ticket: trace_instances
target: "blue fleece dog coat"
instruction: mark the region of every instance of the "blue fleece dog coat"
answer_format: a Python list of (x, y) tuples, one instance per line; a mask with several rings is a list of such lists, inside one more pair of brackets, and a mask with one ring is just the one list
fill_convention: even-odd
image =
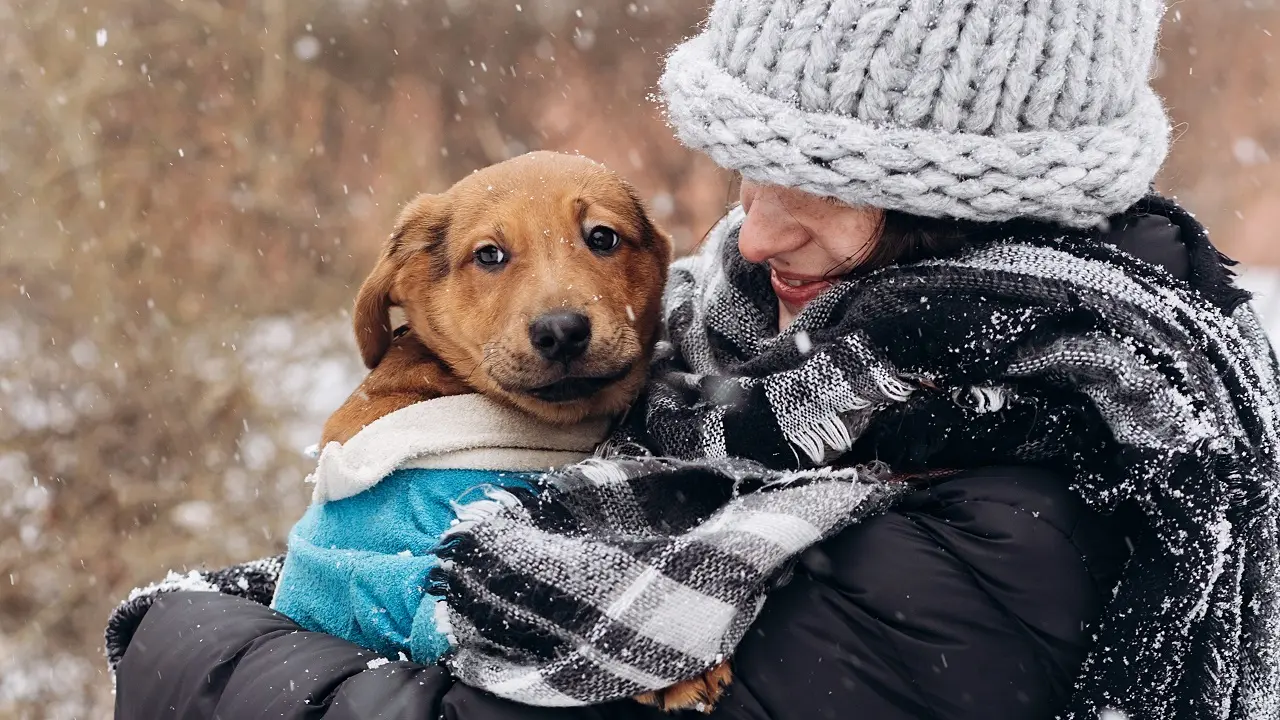
[(427, 576), (437, 563), (432, 551), (456, 517), (455, 504), (478, 498), (487, 489), (525, 485), (547, 469), (588, 458), (606, 430), (602, 421), (567, 428), (548, 426), (476, 394), (427, 400), (378, 419), (344, 444), (331, 443), (324, 448), (310, 480), (316, 484), (311, 505), (289, 534), (287, 554), (272, 606), (305, 628), (335, 635), (391, 658), (402, 652), (417, 662), (434, 663), (449, 649), (448, 621), (437, 598), (429, 593)]

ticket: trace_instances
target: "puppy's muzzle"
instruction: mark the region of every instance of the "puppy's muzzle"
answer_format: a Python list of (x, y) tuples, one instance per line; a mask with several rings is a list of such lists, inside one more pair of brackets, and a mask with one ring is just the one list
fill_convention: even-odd
[(530, 341), (534, 349), (547, 361), (567, 364), (583, 355), (589, 347), (591, 339), (591, 321), (586, 315), (576, 312), (558, 312), (541, 315), (530, 323), (529, 330)]

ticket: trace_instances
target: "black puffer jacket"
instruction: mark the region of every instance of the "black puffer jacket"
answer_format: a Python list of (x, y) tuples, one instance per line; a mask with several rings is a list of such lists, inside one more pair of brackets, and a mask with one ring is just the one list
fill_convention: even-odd
[[(792, 720), (855, 716), (866, 720), (994, 718), (1035, 720), (1051, 717), (1065, 702), (1090, 642), (1091, 630), (1118, 580), (1128, 553), (1127, 534), (1141, 530), (1126, 517), (1097, 515), (1067, 488), (1070, 480), (1044, 468), (989, 467), (967, 471), (921, 492), (888, 513), (847, 530), (812, 553), (787, 586), (775, 592), (733, 656), (734, 684), (713, 717), (737, 720)], [(657, 718), (665, 715), (627, 700), (603, 707), (566, 710), (516, 706), (452, 682), (444, 669), (399, 662), (369, 667), (375, 656), (339, 639), (305, 631), (264, 606), (223, 594), (182, 592), (163, 596), (148, 610), (117, 669), (117, 717), (126, 720), (171, 718), (255, 720), (379, 718), (478, 720)], [(1159, 216), (1146, 216), (1116, 228), (1111, 238), (1128, 251), (1184, 275), (1190, 266), (1176, 229)]]

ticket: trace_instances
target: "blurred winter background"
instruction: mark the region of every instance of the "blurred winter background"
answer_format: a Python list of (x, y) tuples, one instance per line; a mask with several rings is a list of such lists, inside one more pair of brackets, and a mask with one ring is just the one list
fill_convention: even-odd
[[(662, 54), (705, 16), (704, 2), (683, 0), (0, 0), (0, 498), (0, 718), (103, 718), (111, 716), (111, 688), (100, 652), (105, 614), (130, 588), (177, 568), (242, 560), (281, 550), (283, 535), (304, 506), (306, 461), (299, 454), (362, 374), (348, 328), (348, 307), (398, 206), (417, 191), (441, 190), (472, 169), (535, 148), (578, 150), (631, 177), (684, 248), (701, 235), (726, 205), (727, 177), (673, 142), (650, 101)], [(1169, 12), (1157, 81), (1179, 125), (1177, 144), (1161, 184), (1198, 212), (1224, 250), (1248, 265), (1242, 281), (1261, 292), (1259, 304), (1280, 326), (1280, 278), (1267, 269), (1280, 261), (1280, 76), (1276, 72), (1280, 9), (1273, 0), (1182, 0)]]

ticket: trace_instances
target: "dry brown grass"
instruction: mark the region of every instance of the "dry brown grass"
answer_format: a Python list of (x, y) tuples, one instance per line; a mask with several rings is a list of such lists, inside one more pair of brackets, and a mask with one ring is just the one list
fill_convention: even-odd
[[(662, 52), (702, 18), (702, 4), (679, 0), (610, 2), (439, 0), (414, 3), (371, 0), (0, 0), (0, 83), (6, 111), (0, 115), (0, 388), (0, 717), (108, 717), (112, 701), (99, 646), (105, 615), (129, 588), (189, 563), (226, 563), (281, 549), (281, 537), (303, 507), (305, 464), (297, 453), (358, 375), (358, 361), (346, 329), (346, 309), (395, 210), (416, 191), (441, 189), (473, 168), (530, 148), (577, 150), (606, 162), (633, 179), (685, 248), (709, 226), (725, 204), (726, 178), (707, 161), (680, 150), (648, 101)], [(1172, 164), (1180, 188), (1220, 187), (1227, 172), (1205, 181), (1211, 162), (1184, 144)], [(1208, 39), (1183, 24), (1169, 33), (1171, 58), (1216, 56)], [(1260, 144), (1274, 143), (1277, 125), (1273, 114), (1253, 121)], [(1177, 98), (1195, 94), (1165, 77)], [(1233, 213), (1226, 200), (1210, 220)], [(1229, 111), (1257, 114), (1242, 101)], [(1202, 129), (1217, 116), (1196, 115)]]

